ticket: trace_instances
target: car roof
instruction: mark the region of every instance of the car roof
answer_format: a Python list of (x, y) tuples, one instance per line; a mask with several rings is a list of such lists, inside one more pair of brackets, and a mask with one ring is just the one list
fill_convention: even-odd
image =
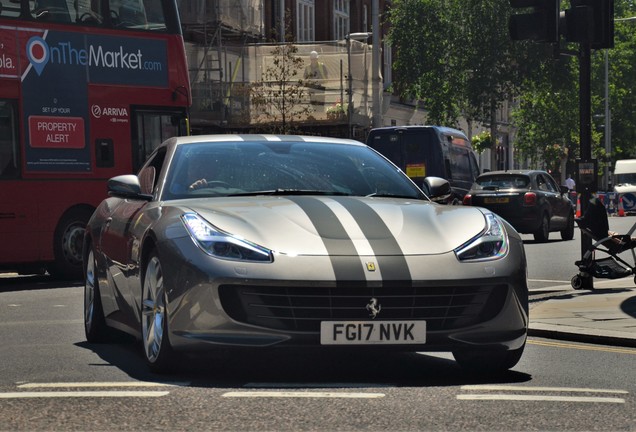
[(170, 138), (161, 145), (168, 146), (176, 146), (195, 143), (226, 142), (295, 142), (344, 144), (348, 145), (367, 146), (357, 140), (317, 136), (289, 135), (257, 134), (212, 134), (210, 135), (195, 135)]
[(433, 125), (405, 125), (401, 126), (388, 126), (371, 129), (370, 133), (376, 133), (385, 131), (406, 130), (411, 130), (432, 129), (436, 130), (442, 133), (446, 133), (463, 137), (467, 139), (466, 134), (461, 130), (449, 127)]
[(507, 170), (491, 171), (481, 174), (478, 178), (497, 175), (526, 175), (528, 176), (534, 174), (548, 174), (545, 170), (528, 169), (525, 170)]

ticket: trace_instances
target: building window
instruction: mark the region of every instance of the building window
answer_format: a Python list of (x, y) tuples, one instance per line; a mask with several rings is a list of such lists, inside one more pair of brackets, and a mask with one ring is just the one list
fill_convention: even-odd
[(349, 33), (350, 14), (349, 11), (349, 0), (334, 0), (334, 35), (336, 40), (340, 40), (344, 39)]
[(297, 36), (296, 38), (298, 42), (311, 42), (315, 40), (315, 0), (297, 0)]

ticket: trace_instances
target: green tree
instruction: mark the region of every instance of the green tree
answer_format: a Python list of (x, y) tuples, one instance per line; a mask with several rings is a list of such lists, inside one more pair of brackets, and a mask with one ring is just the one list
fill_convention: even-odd
[(266, 58), (262, 79), (253, 83), (250, 90), (251, 100), (253, 111), (258, 114), (258, 118), (264, 120), (267, 125), (268, 132), (286, 134), (296, 132), (298, 123), (302, 120), (307, 118), (312, 111), (311, 107), (306, 103), (307, 91), (301, 75), (305, 65), (302, 57), (298, 56), (298, 47), (290, 42), (272, 47), (271, 56)]
[(497, 135), (496, 113), (502, 102), (510, 98), (519, 82), (519, 62), (515, 54), (519, 49), (509, 40), (507, 21), (510, 11), (509, 3), (499, 0), (395, 0), (389, 14), (390, 31), (388, 36), (396, 51), (394, 66), (396, 71), (395, 90), (403, 97), (423, 100), (430, 122), (446, 125), (457, 125), (460, 115), (468, 119), (490, 124), (492, 137)]
[(529, 161), (531, 167), (542, 167), (559, 172), (563, 157), (575, 158), (579, 149), (579, 129), (578, 62), (573, 57), (564, 57), (557, 61), (545, 62), (523, 81), (522, 89), (517, 98), (518, 103), (512, 114), (513, 124), (517, 130), (515, 145), (517, 157), (521, 160)]
[(392, 5), (388, 17), (390, 28), (387, 36), (395, 50), (396, 55), (393, 62), (393, 66), (396, 72), (394, 84), (395, 89), (400, 96), (410, 99), (414, 98), (423, 101), (430, 122), (442, 125), (455, 125), (461, 114), (463, 81), (466, 77), (461, 65), (457, 63), (460, 59), (454, 52), (456, 45), (456, 30), (459, 26), (453, 20), (452, 9), (447, 7), (448, 3), (455, 3), (455, 0), (442, 1), (436, 0), (395, 0)]
[[(611, 119), (611, 129), (612, 159), (636, 158), (636, 93), (636, 20), (615, 21), (615, 45), (613, 49), (608, 50), (609, 80)], [(593, 91), (598, 97), (599, 106), (594, 108), (593, 113), (604, 114), (603, 103), (604, 90), (605, 64), (603, 52), (599, 51), (593, 57), (594, 78)], [(635, 1), (615, 0), (615, 17), (636, 17), (636, 5)], [(597, 128), (601, 129), (600, 124), (605, 122), (603, 117), (596, 116)]]

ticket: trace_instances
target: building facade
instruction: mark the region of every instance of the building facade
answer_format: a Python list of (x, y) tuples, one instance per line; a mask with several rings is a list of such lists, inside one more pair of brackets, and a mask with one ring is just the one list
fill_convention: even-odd
[[(301, 60), (297, 75), (289, 74), (285, 78), (291, 84), (302, 81), (303, 98), (294, 101), (296, 111), (286, 106), (294, 120), (294, 130), (305, 133), (357, 138), (364, 142), (370, 128), (382, 126), (427, 124), (426, 111), (416, 102), (405, 101), (386, 91), (392, 83), (392, 50), (384, 41), (386, 26), (382, 12), (391, 7), (391, 0), (181, 0), (179, 4), (190, 69), (193, 98), (191, 124), (194, 133), (253, 132), (271, 130), (271, 123), (281, 122), (274, 117), (263, 115), (262, 108), (254, 105), (252, 90), (255, 85), (272, 85), (277, 53), (276, 48), (291, 43), (296, 51), (293, 55)], [(498, 114), (500, 129), (499, 143), (505, 148), (495, 168), (512, 168), (513, 152), (509, 140), (508, 103)], [(303, 72), (311, 63), (312, 51), (317, 54), (319, 63), (324, 64), (325, 76), (308, 79)], [(482, 131), (485, 127), (463, 123), (459, 126), (470, 136)], [(490, 156), (488, 150), (481, 157), (482, 167), (491, 169)], [(373, 36), (374, 21), (380, 32)]]

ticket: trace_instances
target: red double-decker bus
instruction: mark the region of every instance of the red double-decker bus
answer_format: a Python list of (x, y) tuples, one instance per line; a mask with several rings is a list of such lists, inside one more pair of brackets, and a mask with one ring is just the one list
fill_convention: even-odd
[(168, 137), (188, 134), (187, 112), (191, 99), (184, 44), (175, 0), (0, 0), (0, 272), (41, 273), (45, 271), (62, 278), (81, 278), (82, 241), (85, 224), (99, 202), (106, 197), (106, 180), (116, 175), (135, 172), (155, 146)]

